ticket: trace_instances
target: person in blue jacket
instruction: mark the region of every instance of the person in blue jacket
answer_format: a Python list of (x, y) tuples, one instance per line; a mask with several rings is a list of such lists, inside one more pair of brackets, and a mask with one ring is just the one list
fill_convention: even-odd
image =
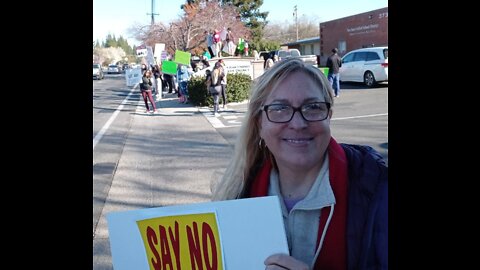
[(330, 123), (334, 106), (333, 91), (330, 83), (320, 70), (297, 59), (288, 59), (279, 62), (257, 79), (253, 87), (248, 109), (239, 134), (233, 157), (222, 178), (213, 188), (213, 200), (224, 200), (265, 196), (279, 196), (290, 254), (272, 254), (265, 259), (266, 269), (331, 269), (356, 269), (388, 269), (388, 167), (380, 154), (368, 146), (339, 143), (331, 136)]

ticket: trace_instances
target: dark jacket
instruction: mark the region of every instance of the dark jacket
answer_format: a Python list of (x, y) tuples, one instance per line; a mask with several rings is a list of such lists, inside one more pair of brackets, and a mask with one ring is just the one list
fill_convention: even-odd
[(328, 57), (326, 66), (329, 68), (329, 73), (337, 74), (339, 73), (339, 69), (342, 65), (342, 62), (340, 56), (337, 56), (339, 55), (335, 53)]
[[(346, 202), (345, 212), (335, 206), (331, 224), (327, 231), (325, 241), (314, 269), (344, 269), (344, 263), (334, 263), (334, 265), (319, 265), (318, 261), (322, 259), (322, 253), (336, 258), (327, 258), (327, 263), (334, 261), (339, 262), (346, 257), (346, 265), (348, 270), (379, 270), (388, 269), (388, 168), (382, 158), (372, 147), (347, 144), (338, 144), (332, 137), (329, 148), (330, 177), (338, 205), (342, 201)], [(271, 166), (270, 162), (266, 160), (246, 192), (247, 197), (266, 196), (268, 191), (269, 173)], [(347, 168), (348, 174), (347, 192), (339, 191), (339, 184), (335, 185), (332, 181), (343, 178), (342, 173), (338, 168)], [(340, 252), (337, 251), (339, 244), (334, 241), (329, 241), (329, 239), (346, 239), (346, 248), (341, 244)], [(345, 227), (345, 218), (338, 215), (345, 215), (346, 212), (346, 230)], [(323, 230), (321, 220), (319, 230)], [(324, 212), (322, 208), (322, 218)], [(317, 244), (319, 238), (317, 234)], [(344, 229), (338, 230), (339, 227)]]
[(142, 82), (140, 84), (140, 89), (141, 91), (152, 90), (152, 83), (151, 78), (149, 78), (145, 76), (142, 77)]

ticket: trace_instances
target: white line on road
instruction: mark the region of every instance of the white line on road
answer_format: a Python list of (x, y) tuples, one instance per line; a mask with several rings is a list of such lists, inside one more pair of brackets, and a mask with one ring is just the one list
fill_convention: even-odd
[(374, 114), (358, 116), (346, 117), (333, 118), (330, 120), (341, 120), (350, 119), (361, 118), (370, 117), (383, 116), (387, 116), (388, 114), (389, 113), (385, 113), (381, 114)]
[(132, 88), (130, 92), (111, 116), (109, 119), (102, 128), (97, 134), (93, 140), (93, 151), (96, 145), (100, 140), (108, 129), (111, 124), (115, 119), (124, 106), (128, 101), (128, 100), (133, 93), (137, 84), (135, 84)]

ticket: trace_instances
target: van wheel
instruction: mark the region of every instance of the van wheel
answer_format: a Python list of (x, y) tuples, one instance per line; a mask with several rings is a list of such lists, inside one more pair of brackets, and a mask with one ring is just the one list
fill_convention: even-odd
[(364, 84), (368, 87), (373, 87), (376, 83), (375, 77), (374, 76), (372, 72), (368, 71), (364, 74)]

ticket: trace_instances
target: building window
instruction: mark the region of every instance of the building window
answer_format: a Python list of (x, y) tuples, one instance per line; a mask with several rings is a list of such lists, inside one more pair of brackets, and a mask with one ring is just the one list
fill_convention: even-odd
[(339, 53), (343, 53), (342, 54), (346, 52), (346, 41), (339, 41), (338, 46)]

